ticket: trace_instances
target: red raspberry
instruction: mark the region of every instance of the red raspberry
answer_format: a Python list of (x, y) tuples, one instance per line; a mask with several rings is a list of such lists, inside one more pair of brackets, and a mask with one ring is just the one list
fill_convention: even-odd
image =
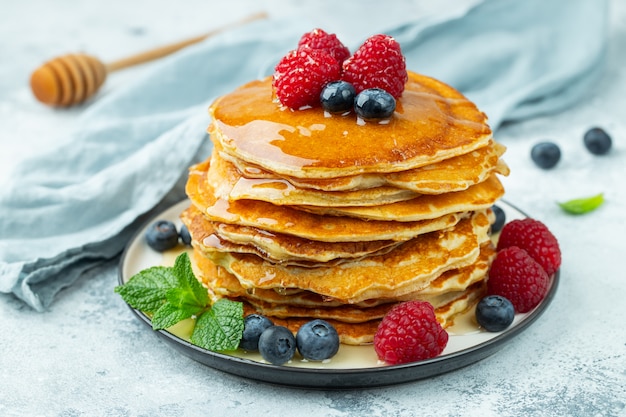
[(558, 242), (555, 237), (544, 224), (537, 220), (529, 218), (519, 220), (515, 220), (510, 222), (504, 226), (499, 237), (497, 249), (500, 250), (508, 247), (515, 246), (522, 248), (536, 261), (541, 265), (549, 276), (555, 273), (558, 269), (561, 263), (561, 254)]
[(282, 104), (293, 109), (298, 109), (305, 106), (314, 106), (319, 105), (320, 95), (323, 88), (328, 82), (338, 80), (340, 76), (341, 66), (329, 53), (322, 50), (317, 50), (306, 48), (301, 48), (290, 52), (282, 58), (276, 66), (273, 78), (273, 84), (276, 95)]
[(533, 259), (525, 250), (515, 246), (511, 246), (498, 252), (489, 270), (488, 293), (492, 295), (500, 295), (510, 300), (516, 311), (520, 313), (528, 312), (539, 304), (546, 296), (549, 285), (549, 278), (542, 266)]
[(430, 303), (422, 301), (408, 301), (395, 305), (383, 318), (374, 337), (374, 347), (379, 359), (389, 364), (396, 364), (417, 361), (434, 357), (440, 354), (448, 343), (448, 335), (436, 318), (433, 307)]
[(400, 97), (408, 80), (405, 60), (398, 42), (391, 36), (380, 34), (368, 38), (357, 50), (354, 54), (343, 63), (343, 74), (342, 79), (350, 83), (354, 86), (357, 93), (369, 88), (379, 88), (385, 90), (395, 98)]
[(299, 41), (298, 48), (306, 47), (312, 49), (321, 49), (326, 51), (337, 60), (340, 64), (351, 55), (348, 48), (339, 40), (335, 34), (328, 34), (323, 30), (318, 28), (304, 34)]

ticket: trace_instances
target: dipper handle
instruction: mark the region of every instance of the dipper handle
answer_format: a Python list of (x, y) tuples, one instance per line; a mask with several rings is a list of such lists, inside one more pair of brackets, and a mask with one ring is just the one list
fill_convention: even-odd
[(246, 18), (214, 30), (202, 35), (160, 47), (106, 64), (94, 56), (83, 54), (68, 54), (58, 57), (46, 62), (32, 73), (30, 79), (31, 90), (38, 101), (48, 105), (62, 107), (67, 107), (81, 103), (94, 95), (105, 81), (109, 73), (122, 69), (154, 60), (168, 55), (193, 44), (198, 43), (227, 29), (267, 17), (266, 13), (257, 13)]

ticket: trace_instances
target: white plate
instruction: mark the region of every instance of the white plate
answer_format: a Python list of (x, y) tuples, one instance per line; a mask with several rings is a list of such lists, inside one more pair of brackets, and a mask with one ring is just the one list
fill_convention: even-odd
[[(394, 384), (430, 377), (458, 369), (485, 358), (498, 350), (531, 324), (543, 313), (553, 298), (558, 287), (559, 271), (553, 277), (547, 296), (533, 311), (523, 314), (516, 314), (513, 324), (504, 331), (495, 333), (479, 330), (470, 312), (455, 320), (455, 325), (447, 329), (450, 336), (446, 348), (438, 357), (418, 362), (399, 365), (387, 365), (379, 362), (372, 346), (355, 346), (341, 345), (338, 354), (329, 360), (321, 362), (311, 362), (298, 359), (297, 355), (286, 365), (276, 366), (265, 362), (259, 354), (249, 354), (244, 352), (224, 353), (213, 352), (191, 344), (188, 339), (191, 326), (189, 321), (180, 323), (170, 329), (154, 332), (160, 337), (182, 353), (208, 366), (237, 375), (267, 382), (302, 387), (329, 388), (343, 388), (366, 387)], [(162, 253), (157, 252), (148, 247), (144, 237), (146, 229), (152, 222), (162, 219), (173, 221), (180, 228), (179, 214), (190, 205), (189, 201), (182, 201), (149, 220), (130, 241), (121, 259), (119, 273), (119, 283), (123, 284), (133, 275), (146, 268), (157, 265), (172, 265), (175, 258), (184, 248)], [(522, 211), (501, 200), (498, 204), (505, 212), (507, 221), (527, 217)], [(151, 320), (143, 313), (130, 308), (151, 332)]]

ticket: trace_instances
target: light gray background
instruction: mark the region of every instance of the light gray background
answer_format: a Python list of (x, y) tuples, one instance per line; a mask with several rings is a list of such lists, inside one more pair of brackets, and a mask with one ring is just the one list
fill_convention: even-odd
[[(94, 271), (63, 292), (47, 313), (36, 313), (11, 296), (0, 294), (0, 416), (273, 416), (277, 415), (326, 416), (451, 416), (626, 416), (626, 333), (624, 329), (626, 281), (623, 265), (626, 212), (626, 122), (624, 118), (626, 84), (626, 3), (612, 0), (608, 69), (602, 79), (580, 104), (562, 113), (505, 126), (496, 132), (497, 139), (509, 148), (505, 157), (513, 173), (504, 180), (507, 200), (549, 225), (562, 244), (563, 258), (561, 285), (553, 304), (539, 321), (494, 356), (467, 368), (425, 381), (368, 390), (310, 392), (265, 384), (225, 374), (195, 363), (166, 346), (140, 324), (113, 290), (116, 283), (116, 263)], [(218, 6), (206, 1), (59, 1), (30, 0), (19, 2), (0, 0), (0, 182), (9, 181), (9, 167), (34, 143), (52, 145), (67, 132), (81, 110), (54, 111), (35, 102), (26, 86), (30, 72), (45, 60), (62, 53), (86, 51), (108, 61), (197, 34), (265, 8), (280, 15), (294, 11), (299, 1), (228, 1)], [(545, 138), (559, 143), (564, 155), (557, 169), (546, 172), (535, 167), (528, 157), (531, 145)], [(599, 211), (580, 217), (566, 216), (554, 202), (596, 194), (604, 191), (607, 202)], [(582, 134), (593, 125), (603, 126), (614, 138), (614, 150), (606, 157), (593, 157), (582, 146)], [(145, 66), (111, 75), (101, 94), (130, 82)], [(450, 1), (432, 5), (409, 1), (419, 13), (451, 12)], [(336, 16), (324, 26), (332, 30), (342, 19)]]

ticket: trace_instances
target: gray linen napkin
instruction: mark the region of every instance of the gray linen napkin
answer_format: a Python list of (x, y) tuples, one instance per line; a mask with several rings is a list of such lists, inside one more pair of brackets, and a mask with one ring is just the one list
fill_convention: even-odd
[[(295, 46), (301, 34), (316, 27), (325, 29), (323, 20), (304, 19), (283, 21), (269, 19), (229, 31), (164, 59), (130, 86), (100, 98), (85, 109), (72, 134), (58, 148), (45, 150), (20, 162), (12, 174), (13, 182), (0, 192), (0, 291), (14, 294), (34, 309), (44, 312), (60, 290), (70, 285), (85, 272), (118, 256), (132, 234), (147, 216), (184, 197), (183, 188), (187, 167), (210, 153), (210, 145), (205, 132), (209, 122), (207, 107), (214, 98), (249, 80), (269, 74), (280, 57)], [(439, 78), (464, 92), (487, 114), (494, 129), (507, 120), (517, 120), (559, 110), (579, 100), (601, 72), (606, 43), (607, 5), (604, 0), (526, 0), (485, 0), (459, 15), (451, 14), (444, 19), (421, 19), (408, 15), (388, 28), (383, 17), (370, 34), (384, 32), (395, 36), (401, 44), (410, 69)], [(348, 44), (352, 51), (359, 45)]]

